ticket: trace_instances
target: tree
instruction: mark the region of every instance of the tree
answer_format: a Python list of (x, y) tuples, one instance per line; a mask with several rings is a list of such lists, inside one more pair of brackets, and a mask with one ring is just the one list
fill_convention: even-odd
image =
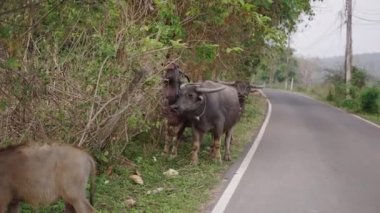
[[(7, 123), (0, 123), (0, 132), (5, 132), (2, 138), (15, 139), (26, 136), (34, 138), (49, 137), (58, 137), (70, 142), (82, 142), (86, 145), (91, 146), (96, 137), (108, 127), (113, 134), (105, 140), (131, 140), (136, 136), (143, 134), (159, 135), (160, 79), (163, 64), (175, 61), (195, 80), (212, 78), (237, 79), (249, 79), (257, 74), (264, 78), (273, 78), (278, 70), (277, 80), (281, 80), (285, 68), (283, 54), (287, 37), (295, 28), (301, 14), (313, 15), (309, 0), (285, 0), (281, 1), (263, 0), (214, 0), (206, 1), (145, 0), (75, 1), (71, 0), (55, 1), (42, 1), (2, 0), (0, 4), (0, 100), (2, 112), (0, 119), (12, 121)], [(110, 120), (118, 123), (110, 125)], [(141, 108), (147, 110), (143, 114)]]

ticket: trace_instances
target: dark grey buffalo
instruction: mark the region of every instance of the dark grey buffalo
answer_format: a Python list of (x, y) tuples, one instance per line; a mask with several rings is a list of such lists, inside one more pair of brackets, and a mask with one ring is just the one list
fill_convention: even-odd
[(236, 88), (237, 92), (238, 92), (239, 102), (242, 109), (242, 111), (244, 111), (245, 105), (246, 100), (249, 94), (255, 92), (259, 89), (260, 89), (264, 88), (261, 86), (253, 85), (251, 84), (247, 81), (238, 80), (233, 82), (228, 82), (218, 81), (218, 83), (220, 83), (224, 85), (232, 86), (232, 87)]
[(163, 115), (166, 119), (165, 144), (163, 153), (168, 154), (171, 147), (171, 155), (173, 158), (176, 157), (178, 144), (182, 136), (186, 126), (190, 126), (189, 122), (186, 118), (175, 113), (170, 109), (170, 105), (174, 104), (177, 101), (181, 85), (187, 81), (188, 82), (190, 81), (189, 77), (179, 69), (178, 65), (174, 64), (170, 64), (166, 70), (163, 79), (163, 92), (166, 102), (163, 111)]
[(175, 104), (171, 105), (172, 110), (189, 120), (193, 129), (193, 149), (191, 159), (192, 164), (198, 164), (198, 153), (204, 133), (211, 132), (213, 139), (211, 154), (217, 161), (221, 161), (220, 147), (221, 145), (221, 138), (224, 132), (225, 134), (225, 151), (224, 160), (231, 160), (230, 149), (230, 145), (232, 134), (232, 129), (239, 119), (241, 112), (237, 91), (235, 88), (217, 83), (212, 81), (205, 81), (205, 82), (194, 84), (186, 84), (182, 86), (179, 95), (179, 97)]

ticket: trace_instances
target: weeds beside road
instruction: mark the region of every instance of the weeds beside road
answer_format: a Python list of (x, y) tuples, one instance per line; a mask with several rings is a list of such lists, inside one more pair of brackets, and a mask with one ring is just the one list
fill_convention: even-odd
[[(180, 145), (178, 155), (176, 159), (171, 160), (161, 154), (163, 143), (155, 145), (153, 141), (143, 140), (130, 144), (128, 150), (123, 153), (124, 157), (134, 163), (122, 163), (112, 164), (99, 175), (97, 179), (97, 189), (95, 199), (95, 206), (98, 213), (113, 212), (187, 212), (199, 212), (204, 204), (211, 198), (212, 189), (214, 189), (220, 181), (224, 173), (228, 168), (241, 154), (244, 148), (247, 144), (252, 142), (252, 138), (261, 124), (266, 114), (266, 100), (262, 97), (250, 96), (247, 103), (244, 115), (234, 130), (234, 140), (232, 146), (233, 161), (220, 164), (216, 164), (209, 156), (209, 147), (211, 143), (211, 138), (208, 134), (201, 146), (200, 158), (200, 162), (198, 166), (190, 166), (191, 140), (190, 129), (186, 130), (185, 135), (185, 142)], [(48, 208), (40, 209), (40, 212), (58, 212), (63, 210), (63, 203), (60, 202), (55, 205)], [(136, 184), (128, 177), (135, 172), (137, 169), (144, 181), (143, 185)], [(174, 169), (179, 172), (179, 175), (169, 178), (162, 174), (169, 169)], [(30, 208), (24, 205), (23, 212), (31, 212)], [(131, 200), (137, 201), (131, 208), (129, 205)]]
[(333, 85), (326, 86), (320, 85), (316, 85), (306, 89), (302, 88), (298, 88), (297, 91), (308, 95), (317, 99), (321, 101), (326, 102), (332, 105), (347, 111), (358, 115), (375, 123), (380, 124), (380, 87), (378, 86), (364, 87), (360, 89), (353, 87), (351, 89), (351, 98), (347, 100), (346, 99), (344, 86), (342, 85), (333, 86)]

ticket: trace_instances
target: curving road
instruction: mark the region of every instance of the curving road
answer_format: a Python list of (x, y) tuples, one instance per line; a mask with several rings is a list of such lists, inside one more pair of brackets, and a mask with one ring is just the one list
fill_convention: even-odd
[(380, 213), (380, 128), (365, 122), (347, 113), (305, 97), (291, 93), (272, 90), (264, 90), (272, 105), (272, 114), (260, 144), (255, 153), (231, 198), (226, 204), (224, 212), (233, 213), (361, 213)]

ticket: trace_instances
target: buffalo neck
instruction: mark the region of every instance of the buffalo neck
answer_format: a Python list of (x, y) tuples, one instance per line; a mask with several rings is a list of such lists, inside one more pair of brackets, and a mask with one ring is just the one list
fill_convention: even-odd
[(194, 115), (194, 119), (198, 121), (202, 118), (202, 115), (203, 117), (206, 111), (207, 105), (207, 96), (203, 96), (204, 98), (203, 104), (201, 104), (199, 108), (198, 107), (196, 111), (195, 109)]

